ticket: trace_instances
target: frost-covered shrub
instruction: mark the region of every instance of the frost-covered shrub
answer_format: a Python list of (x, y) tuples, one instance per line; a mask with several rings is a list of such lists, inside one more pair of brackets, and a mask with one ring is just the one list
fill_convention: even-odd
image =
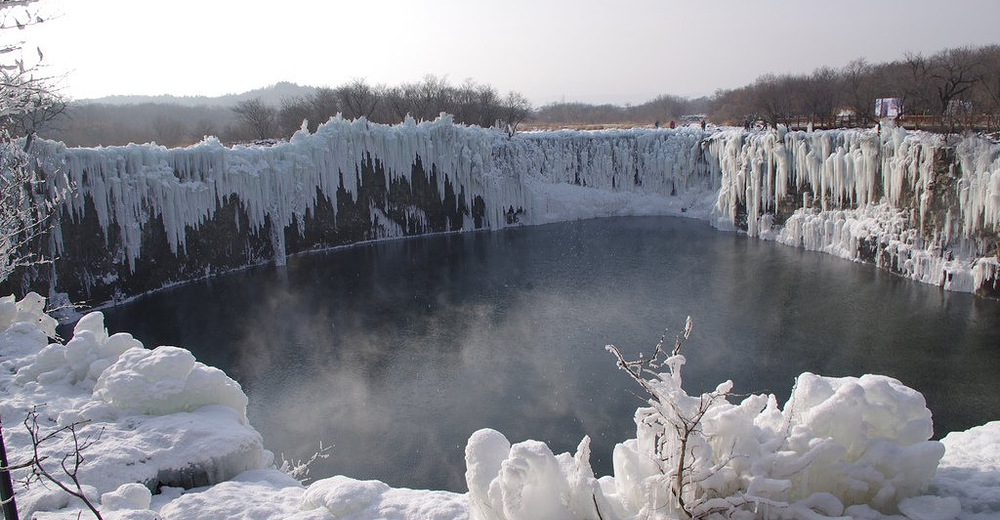
[[(828, 378), (807, 373), (800, 376), (785, 409), (779, 410), (773, 396), (751, 395), (737, 404), (717, 400), (700, 418), (699, 425), (684, 445), (687, 458), (682, 469), (682, 498), (694, 517), (745, 510), (766, 518), (820, 515), (838, 517), (853, 505), (869, 506), (884, 514), (897, 514), (899, 502), (925, 491), (944, 452), (942, 444), (931, 440), (931, 418), (921, 395), (889, 377), (868, 375), (858, 378)], [(678, 473), (678, 458), (684, 440), (662, 409), (672, 410), (673, 403), (657, 401), (654, 407), (639, 409), (636, 414), (637, 438), (618, 445), (614, 453), (614, 491), (623, 513), (684, 515), (680, 504), (672, 492)], [(707, 402), (708, 396), (660, 395), (679, 402), (681, 413), (692, 412), (691, 404)]]
[[(737, 404), (729, 402), (732, 381), (723, 382), (714, 391), (691, 397), (682, 388), (681, 370), (686, 360), (679, 353), (682, 341), (679, 337), (673, 354), (660, 361), (662, 340), (650, 359), (626, 363), (616, 348), (619, 362), (649, 395), (649, 406), (636, 411), (637, 438), (618, 445), (614, 453), (614, 490), (611, 502), (621, 505), (616, 513), (624, 517), (702, 517), (825, 518), (845, 515), (898, 514), (901, 502), (925, 492), (944, 453), (943, 444), (929, 440), (932, 434), (931, 415), (922, 396), (893, 378), (877, 375), (831, 378), (805, 373), (799, 376), (788, 403), (780, 411), (773, 395), (750, 395)], [(690, 334), (690, 320), (682, 338)]]
[(941, 443), (929, 440), (932, 433), (931, 415), (922, 396), (891, 377), (875, 375), (833, 378), (806, 373), (799, 376), (789, 400), (782, 409), (773, 395), (750, 395), (735, 403), (731, 402), (732, 381), (723, 382), (710, 392), (690, 396), (683, 390), (681, 372), (686, 360), (678, 351), (690, 332), (690, 321), (670, 356), (663, 348), (662, 339), (651, 357), (628, 362), (615, 347), (610, 347), (620, 363), (648, 395), (648, 406), (636, 410), (637, 436), (616, 446), (613, 455), (614, 476), (595, 479), (589, 464), (589, 442), (585, 437), (575, 457), (568, 454), (555, 455), (543, 444), (532, 440), (512, 445), (498, 432), (482, 429), (471, 436), (465, 452), (471, 517), (478, 520), (524, 519), (528, 518), (630, 520), (693, 518), (781, 519), (878, 518), (901, 513), (924, 520), (949, 520), (958, 515), (954, 500), (923, 496), (945, 451)]

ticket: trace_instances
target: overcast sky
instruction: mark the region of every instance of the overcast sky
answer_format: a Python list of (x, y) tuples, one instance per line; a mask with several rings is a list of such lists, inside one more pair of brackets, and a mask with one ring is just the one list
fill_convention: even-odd
[(749, 83), (762, 73), (804, 73), (824, 65), (839, 67), (860, 56), (876, 62), (900, 58), (906, 50), (928, 54), (947, 47), (1000, 43), (1000, 0), (711, 0), (508, 0), (502, 1), (456, 0), (279, 0), (44, 0), (40, 7), (60, 17), (19, 33), (41, 47), (51, 72), (65, 73), (64, 92), (75, 99), (117, 94), (218, 95), (241, 92), (283, 81), (318, 86), (336, 86), (355, 78), (390, 84), (418, 80), (430, 72), (457, 84), (468, 78), (493, 85), (502, 91), (518, 90), (538, 105), (560, 100), (636, 104), (662, 93), (696, 96)]

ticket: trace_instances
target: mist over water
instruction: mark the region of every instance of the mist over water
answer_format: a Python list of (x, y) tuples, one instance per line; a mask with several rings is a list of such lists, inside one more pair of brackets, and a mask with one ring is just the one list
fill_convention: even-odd
[(329, 458), (312, 467), (312, 478), (337, 474), (382, 480), (394, 486), (465, 491), (463, 449), (470, 434), (481, 427), (497, 428), (513, 442), (531, 438), (545, 441), (557, 452), (574, 450), (584, 434), (593, 438), (593, 465), (597, 475), (610, 474), (612, 446), (634, 435), (633, 412), (642, 403), (603, 346), (613, 342), (632, 357), (653, 347), (665, 327), (677, 332), (691, 314), (695, 329), (686, 347), (685, 384), (689, 392), (709, 390), (725, 379), (733, 379), (737, 393), (772, 392), (783, 403), (797, 374), (805, 371), (834, 376), (881, 372), (923, 392), (934, 415), (937, 436), (1000, 418), (1000, 402), (993, 396), (1000, 367), (1000, 304), (903, 280), (868, 266), (714, 230), (701, 221), (669, 218), (620, 218), (592, 220), (500, 231), (435, 236), (365, 245), (290, 258), (287, 266), (256, 268), (166, 290), (104, 312), (110, 332), (130, 331), (148, 347), (175, 345), (190, 349), (203, 362), (220, 367), (241, 383), (250, 398), (249, 417), (274, 453), (296, 459), (307, 458), (323, 444), (333, 446)]

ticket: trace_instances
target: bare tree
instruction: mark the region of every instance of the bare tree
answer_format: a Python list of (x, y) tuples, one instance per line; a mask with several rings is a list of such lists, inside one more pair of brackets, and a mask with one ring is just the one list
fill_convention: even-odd
[(189, 138), (187, 128), (179, 120), (169, 117), (162, 116), (155, 118), (152, 124), (152, 130), (159, 144), (169, 147), (174, 147), (189, 144), (188, 140)]
[(981, 100), (981, 104), (991, 115), (991, 127), (995, 129), (1000, 127), (1000, 45), (991, 45), (982, 50), (983, 56), (983, 66), (977, 91), (977, 95)]
[[(649, 358), (642, 355), (636, 360), (627, 360), (619, 349), (612, 344), (605, 347), (616, 359), (618, 368), (626, 372), (642, 389), (647, 395), (650, 408), (640, 409), (636, 414), (645, 414), (641, 422), (658, 428), (652, 456), (660, 474), (669, 482), (669, 492), (677, 508), (688, 518), (701, 518), (720, 512), (713, 504), (713, 490), (700, 486), (709, 476), (722, 470), (732, 459), (731, 455), (722, 457), (708, 468), (704, 467), (708, 462), (697, 454), (709, 441), (702, 429), (702, 420), (713, 407), (725, 402), (730, 394), (731, 382), (727, 382), (698, 397), (689, 396), (681, 389), (681, 369), (685, 360), (680, 354), (683, 345), (692, 332), (692, 320), (688, 316), (683, 332), (675, 338), (673, 347), (669, 354), (664, 347), (668, 336), (665, 330)], [(744, 504), (739, 500), (733, 501), (725, 500), (723, 510), (731, 510)], [(667, 368), (667, 374), (658, 372)]]
[(505, 126), (507, 136), (512, 137), (516, 132), (518, 126), (531, 114), (531, 105), (527, 98), (520, 93), (511, 91), (506, 97), (501, 107), (501, 121)]
[(285, 136), (289, 136), (301, 128), (303, 121), (308, 121), (308, 125), (313, 132), (316, 127), (324, 121), (317, 121), (313, 116), (309, 99), (302, 97), (293, 97), (282, 100), (280, 109), (277, 114), (277, 122), (281, 135)]
[(864, 58), (858, 58), (847, 65), (841, 71), (844, 83), (845, 102), (853, 109), (856, 116), (863, 121), (871, 121), (874, 117), (874, 104), (876, 97), (874, 83), (874, 67)]
[(981, 66), (982, 62), (980, 55), (968, 47), (949, 49), (937, 54), (932, 58), (931, 67), (931, 74), (937, 94), (939, 113), (943, 115), (948, 113), (952, 108), (953, 102), (964, 100), (964, 96), (979, 82), (982, 76)]
[(217, 123), (209, 119), (200, 119), (194, 126), (189, 135), (190, 139), (194, 142), (199, 141), (206, 137), (211, 136), (218, 137), (219, 131)]
[(316, 119), (315, 123), (317, 126), (326, 122), (333, 116), (342, 111), (341, 103), (337, 91), (327, 87), (318, 89), (313, 95), (311, 101), (312, 114)]
[(789, 115), (792, 102), (792, 91), (788, 85), (791, 80), (791, 76), (776, 76), (772, 74), (767, 74), (758, 78), (754, 84), (756, 113), (763, 115), (769, 124), (776, 125)]
[(930, 113), (932, 109), (933, 87), (931, 79), (931, 68), (929, 60), (920, 53), (907, 52), (901, 62), (905, 74), (898, 80), (900, 84), (894, 89), (897, 96), (901, 99), (904, 110), (911, 115)]
[(829, 67), (822, 67), (814, 71), (812, 75), (803, 81), (802, 106), (802, 115), (807, 115), (811, 117), (825, 118), (833, 115), (839, 101), (839, 89), (840, 77), (837, 71)]
[(406, 86), (394, 86), (385, 90), (385, 103), (394, 120), (398, 121), (402, 121), (406, 116), (411, 114), (412, 100), (407, 94)]
[(367, 84), (365, 80), (358, 78), (336, 89), (342, 112), (345, 118), (354, 119), (363, 117), (367, 119), (370, 118), (378, 106), (380, 101), (380, 91), (385, 89), (382, 87), (373, 87)]
[(277, 112), (274, 107), (267, 105), (259, 98), (254, 98), (238, 102), (232, 109), (236, 115), (238, 120), (247, 128), (256, 139), (266, 139), (275, 137), (276, 133), (276, 118)]
[(446, 77), (439, 77), (429, 74), (424, 77), (422, 82), (409, 86), (410, 90), (407, 94), (413, 98), (413, 116), (419, 120), (432, 120), (438, 117), (440, 113), (447, 110), (449, 87)]

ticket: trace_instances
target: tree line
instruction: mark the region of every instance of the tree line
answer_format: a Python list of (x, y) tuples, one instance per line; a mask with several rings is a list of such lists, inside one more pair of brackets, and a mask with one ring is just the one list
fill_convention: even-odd
[(429, 75), (420, 81), (393, 86), (368, 84), (364, 79), (357, 79), (335, 88), (324, 87), (316, 89), (311, 95), (286, 98), (276, 107), (257, 98), (241, 101), (232, 108), (236, 118), (253, 137), (258, 140), (288, 137), (300, 128), (305, 120), (311, 132), (338, 112), (348, 119), (364, 118), (375, 123), (392, 124), (402, 122), (408, 115), (418, 121), (434, 120), (442, 113), (452, 114), (456, 123), (486, 127), (499, 126), (512, 135), (531, 112), (531, 104), (524, 95), (512, 91), (503, 96), (492, 86), (468, 80), (457, 86), (451, 85), (446, 78)]
[(901, 58), (890, 62), (872, 63), (861, 57), (841, 68), (821, 67), (808, 74), (763, 75), (750, 85), (735, 89), (718, 91), (712, 99), (712, 119), (720, 122), (737, 123), (747, 119), (759, 119), (772, 125), (792, 117), (830, 118), (842, 113), (850, 113), (862, 123), (876, 121), (875, 105), (878, 98), (895, 98), (900, 100), (903, 115), (949, 116), (989, 116), (995, 122), (1000, 112), (1000, 45), (946, 49), (928, 56), (917, 53), (907, 53)]
[(838, 115), (848, 115), (857, 124), (876, 123), (875, 105), (878, 98), (894, 98), (899, 100), (903, 116), (946, 116), (958, 119), (980, 118), (994, 131), (1000, 127), (1000, 45), (946, 49), (931, 55), (907, 52), (901, 59), (875, 64), (861, 57), (840, 68), (819, 67), (809, 74), (763, 74), (752, 83), (738, 88), (717, 90), (713, 96), (692, 99), (677, 96), (663, 95), (640, 105), (595, 105), (583, 103), (555, 103), (538, 108), (528, 120), (540, 126), (586, 124), (649, 124), (681, 119), (685, 115), (706, 114), (711, 121), (720, 124), (762, 123), (773, 125), (795, 119), (835, 120)]
[(446, 78), (429, 75), (418, 81), (389, 86), (356, 79), (337, 87), (316, 88), (299, 95), (243, 98), (234, 105), (183, 106), (163, 103), (69, 105), (49, 92), (39, 111), (24, 109), (16, 120), (6, 122), (14, 133), (23, 135), (32, 132), (76, 146), (110, 145), (152, 141), (168, 146), (189, 145), (210, 134), (227, 143), (290, 137), (306, 120), (311, 131), (337, 113), (349, 119), (364, 117), (373, 122), (391, 124), (400, 122), (408, 115), (418, 121), (432, 120), (443, 112), (453, 115), (456, 123), (486, 127), (498, 126), (513, 134), (526, 122), (544, 128), (578, 125), (651, 125), (681, 119), (684, 115), (703, 114), (717, 124), (780, 123), (795, 119), (837, 120), (837, 115), (848, 114), (856, 124), (874, 124), (876, 98), (897, 98), (905, 116), (933, 116), (985, 121), (988, 129), (1000, 129), (1000, 45), (946, 49), (930, 55), (911, 53), (891, 62), (873, 63), (861, 57), (840, 68), (823, 66), (808, 74), (765, 74), (743, 87), (716, 91), (712, 96), (693, 98), (665, 95), (637, 105), (593, 104), (566, 101), (534, 108), (520, 92), (500, 93), (495, 87), (469, 80), (454, 86)]
[(654, 124), (658, 121), (664, 124), (671, 120), (676, 120), (685, 115), (708, 114), (712, 107), (712, 98), (704, 97), (691, 99), (673, 95), (660, 95), (652, 100), (636, 105), (629, 104), (622, 106), (611, 104), (594, 105), (575, 102), (559, 102), (540, 107), (531, 116), (529, 121), (543, 127), (567, 124), (598, 125), (606, 125), (626, 123), (643, 124)]

